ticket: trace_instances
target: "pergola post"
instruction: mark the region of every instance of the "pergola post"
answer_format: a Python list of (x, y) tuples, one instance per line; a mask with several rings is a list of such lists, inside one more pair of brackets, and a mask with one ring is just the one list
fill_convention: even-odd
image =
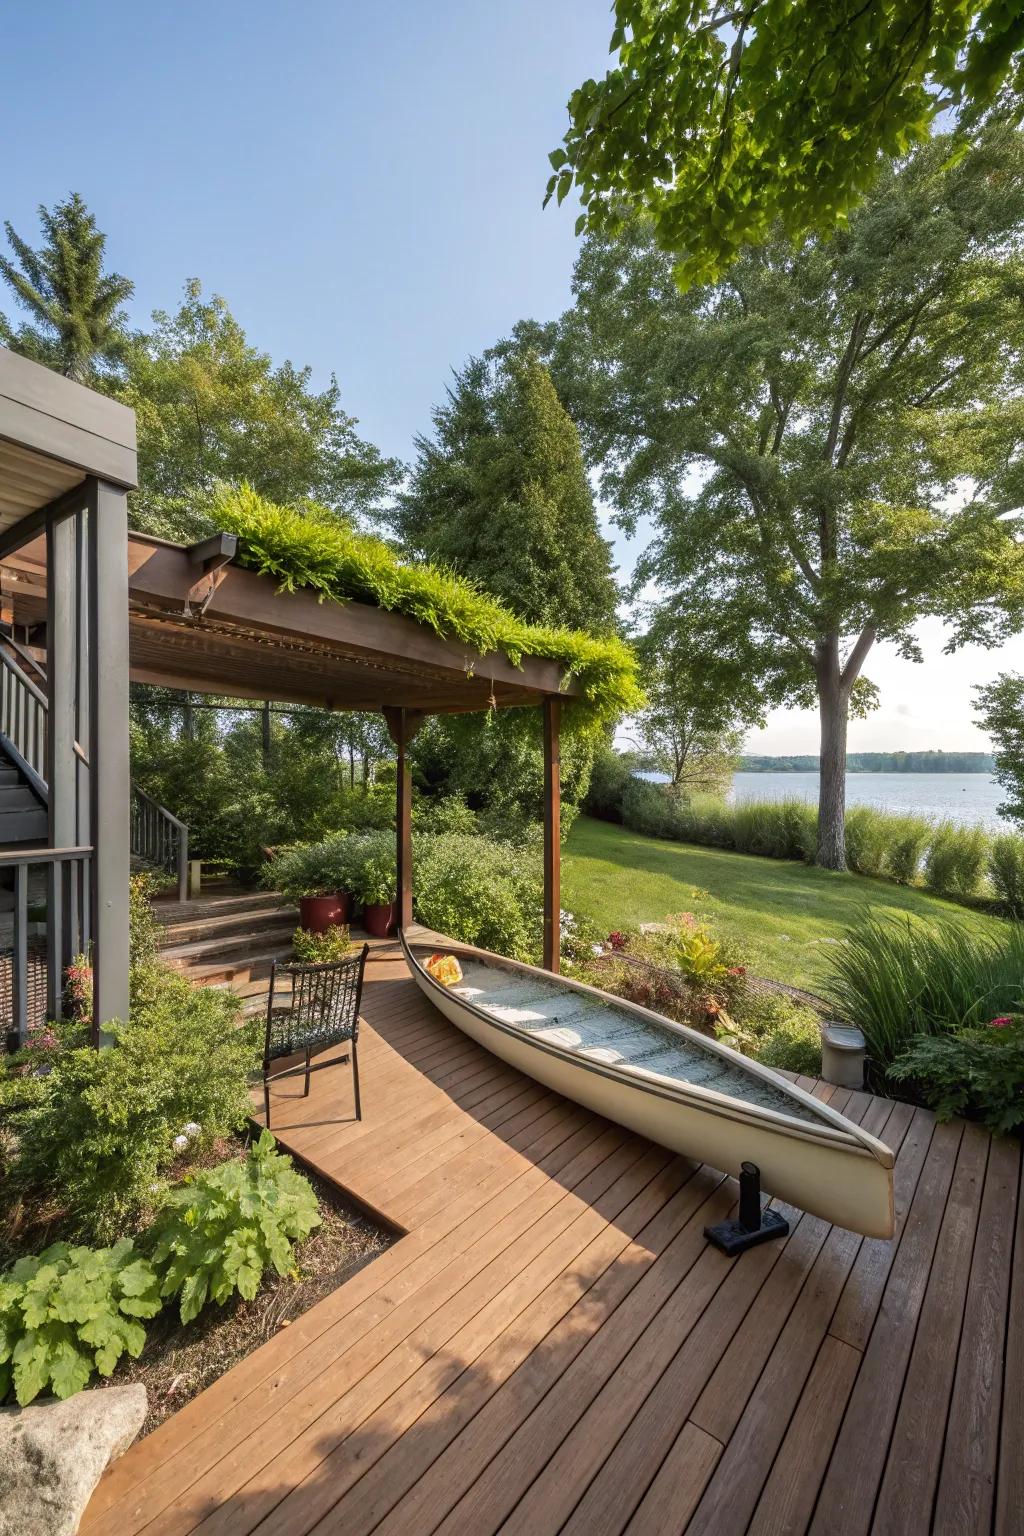
[[(47, 787), (48, 841), (50, 848), (69, 848), (78, 844), (77, 790), (78, 775), (75, 751), (77, 712), (76, 666), (78, 590), (76, 519), (73, 510), (64, 509), (46, 520), (47, 603), (47, 700), (45, 774)], [(73, 871), (54, 861), (47, 865), (48, 948), (47, 953), (47, 1017), (61, 1017), (64, 966), (72, 927), (70, 901)]]
[(543, 967), (557, 975), (560, 968), (560, 701), (557, 696), (547, 696), (543, 705), (544, 799), (543, 817), (544, 829), (543, 858), (544, 914), (543, 943)]
[(102, 1027), (107, 1021), (129, 1017), (129, 921), (130, 825), (127, 501), (123, 489), (92, 477), (87, 481), (90, 521), (88, 542), (89, 692), (90, 825), (93, 839), (92, 875), (94, 958), (93, 1032), (96, 1044), (104, 1043)]
[(402, 708), (385, 707), (382, 712), (390, 735), (397, 751), (396, 780), (396, 835), (398, 920), (401, 930), (411, 928), (413, 920), (412, 809), (412, 781), (407, 749), (424, 718), (420, 712)]

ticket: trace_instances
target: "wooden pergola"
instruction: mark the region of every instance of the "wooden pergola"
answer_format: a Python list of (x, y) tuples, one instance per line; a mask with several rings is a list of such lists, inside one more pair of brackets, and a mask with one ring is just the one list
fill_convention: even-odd
[[(497, 707), (539, 707), (543, 713), (544, 772), (544, 966), (557, 972), (559, 961), (560, 873), (559, 844), (560, 800), (559, 749), (560, 701), (580, 691), (555, 662), (526, 656), (517, 667), (501, 651), (482, 655), (406, 617), (364, 604), (320, 601), (312, 591), (281, 591), (273, 578), (233, 564), (237, 541), (225, 533), (188, 547), (132, 532), (128, 537), (130, 679), (183, 690), (345, 710), (381, 712), (395, 745), (398, 760), (396, 804), (399, 920), (405, 928), (412, 923), (411, 775), (408, 750), (422, 719), (431, 714), (475, 712)], [(42, 541), (33, 541), (5, 558), (0, 569), (0, 599), (8, 616), (31, 632), (46, 616), (46, 556)]]

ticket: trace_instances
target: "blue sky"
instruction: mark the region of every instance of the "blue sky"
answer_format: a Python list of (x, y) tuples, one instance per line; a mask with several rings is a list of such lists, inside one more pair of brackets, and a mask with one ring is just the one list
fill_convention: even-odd
[[(553, 317), (567, 305), (574, 252), (573, 210), (541, 209), (549, 151), (561, 139), (569, 91), (605, 66), (610, 6), (603, 0), (394, 0), (389, 6), (326, 0), (207, 0), (155, 5), (121, 0), (56, 0), (47, 6), (13, 5), (4, 18), (4, 87), (0, 100), (0, 215), (34, 243), (37, 207), (79, 190), (107, 233), (110, 264), (136, 281), (135, 320), (143, 324), (154, 307), (173, 308), (189, 276), (225, 296), (252, 339), (278, 359), (312, 365), (318, 383), (337, 373), (345, 406), (382, 450), (407, 460), (451, 369), (502, 335), (521, 317)], [(970, 724), (970, 688), (1002, 666), (1024, 663), (1024, 646), (999, 655), (968, 652), (952, 663), (940, 657), (938, 631), (927, 631), (926, 666), (914, 667), (880, 651), (867, 670), (883, 688), (883, 711), (850, 731), (854, 748), (986, 745)], [(817, 721), (807, 712), (778, 712), (750, 746), (765, 751), (814, 751)], [(616, 541), (620, 570), (632, 567), (636, 547)]]

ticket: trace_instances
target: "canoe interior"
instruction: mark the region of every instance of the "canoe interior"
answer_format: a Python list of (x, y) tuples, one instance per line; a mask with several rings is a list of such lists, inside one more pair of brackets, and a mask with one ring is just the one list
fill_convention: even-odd
[(446, 989), (505, 1026), (631, 1076), (650, 1073), (673, 1082), (711, 1090), (750, 1105), (813, 1124), (828, 1123), (812, 1107), (788, 1092), (781, 1081), (778, 1086), (737, 1064), (716, 1050), (622, 1009), (554, 982), (462, 956), (463, 980)]

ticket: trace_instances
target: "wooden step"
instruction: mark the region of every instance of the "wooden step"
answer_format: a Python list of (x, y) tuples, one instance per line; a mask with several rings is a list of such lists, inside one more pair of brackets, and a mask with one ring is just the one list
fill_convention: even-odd
[(276, 900), (239, 911), (223, 912), (215, 916), (196, 915), (163, 921), (160, 942), (162, 949), (208, 938), (212, 940), (222, 935), (255, 933), (267, 928), (279, 927), (286, 921), (294, 927), (298, 925), (298, 912)]
[(289, 946), (295, 927), (295, 919), (291, 918), (275, 926), (259, 927), (255, 931), (235, 930), (226, 933), (160, 948), (162, 958), (177, 969), (188, 969), (194, 964), (202, 964), (208, 961), (234, 959), (242, 966), (257, 949), (265, 950), (272, 946)]
[(207, 916), (212, 917), (234, 913), (242, 913), (274, 904), (285, 904), (286, 900), (276, 892), (263, 890), (253, 891), (238, 887), (227, 887), (222, 891), (207, 889), (205, 880), (201, 896), (182, 902), (175, 900), (160, 904), (157, 910), (158, 919), (164, 924)]
[(238, 957), (224, 957), (203, 963), (188, 964), (178, 967), (193, 985), (229, 987), (233, 990), (261, 980), (265, 983), (274, 960), (287, 960), (291, 954), (291, 932), (286, 941), (276, 948), (259, 951), (252, 949), (246, 954)]
[(45, 842), (48, 832), (48, 816), (46, 810), (34, 800), (33, 807), (15, 810), (6, 810), (0, 807), (0, 846), (23, 843), (41, 844)]

